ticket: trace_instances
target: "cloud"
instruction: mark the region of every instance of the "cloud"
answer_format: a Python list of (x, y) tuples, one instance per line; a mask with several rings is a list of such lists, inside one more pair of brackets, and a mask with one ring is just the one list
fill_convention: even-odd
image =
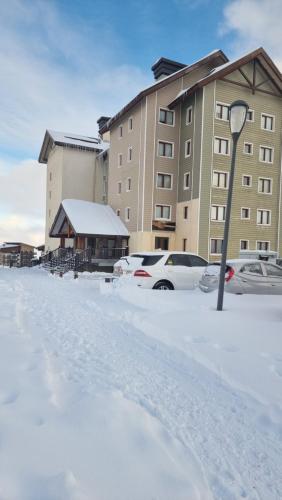
[(282, 71), (282, 37), (281, 32), (282, 4), (281, 0), (230, 0), (224, 9), (224, 20), (220, 28), (221, 35), (231, 34), (232, 38), (232, 50), (235, 57), (243, 53), (262, 46), (266, 49)]
[(26, 160), (16, 164), (9, 164), (0, 162), (0, 238), (1, 242), (14, 240), (28, 243), (39, 244), (44, 241), (44, 231), (45, 195), (46, 167), (33, 160)]

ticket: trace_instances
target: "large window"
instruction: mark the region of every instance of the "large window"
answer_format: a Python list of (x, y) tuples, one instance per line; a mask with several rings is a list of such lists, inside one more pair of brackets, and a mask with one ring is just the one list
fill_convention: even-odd
[(257, 224), (260, 225), (270, 225), (271, 223), (271, 211), (269, 210), (258, 209), (257, 212)]
[(172, 126), (174, 125), (174, 112), (166, 109), (160, 108), (159, 113), (159, 121), (160, 123)]
[[(168, 250), (169, 248), (169, 238), (165, 237), (155, 237), (155, 249), (158, 250)], [(160, 259), (162, 257), (161, 255)], [(157, 256), (152, 256), (155, 257)], [(144, 265), (143, 263), (142, 265)]]
[(171, 206), (167, 205), (156, 205), (155, 208), (155, 218), (157, 219), (161, 219), (170, 220), (171, 216)]
[(262, 251), (269, 251), (270, 247), (270, 242), (268, 241), (257, 241), (257, 250)]
[(172, 189), (172, 174), (169, 174), (157, 173), (157, 188), (166, 189)]
[(263, 130), (274, 131), (274, 117), (273, 115), (261, 114), (261, 127)]
[(226, 189), (227, 188), (228, 176), (227, 172), (217, 171), (213, 171), (213, 186)]
[(228, 121), (229, 119), (229, 106), (226, 104), (220, 103), (216, 103), (216, 111), (215, 115), (217, 119)]
[(223, 239), (211, 239), (210, 242), (210, 253), (213, 254), (221, 254), (222, 250)]
[(211, 220), (214, 221), (219, 221), (221, 222), (225, 220), (225, 217), (226, 207), (221, 205), (212, 205), (211, 210)]
[(227, 155), (229, 155), (229, 140), (227, 139), (216, 137), (214, 139), (214, 152), (218, 154)]
[(173, 157), (173, 143), (159, 141), (158, 150), (158, 155), (162, 157), (174, 158)]
[(260, 155), (259, 157), (260, 161), (267, 163), (272, 163), (273, 161), (273, 148), (268, 147), (264, 146), (260, 146)]
[(259, 193), (270, 194), (272, 193), (272, 179), (268, 178), (259, 178), (258, 181), (258, 191)]

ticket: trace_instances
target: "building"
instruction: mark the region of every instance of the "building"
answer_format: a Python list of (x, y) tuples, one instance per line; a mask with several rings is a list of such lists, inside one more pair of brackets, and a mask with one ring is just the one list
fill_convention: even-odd
[[(87, 137), (74, 134), (63, 133), (47, 130), (44, 138), (39, 157), (39, 162), (47, 165), (46, 200), (46, 218), (45, 241), (45, 251), (49, 251), (59, 247), (60, 243), (59, 239), (49, 237), (49, 233), (55, 217), (61, 204), (64, 199), (75, 199), (101, 203), (107, 203), (108, 152), (109, 144), (97, 138)], [(66, 244), (71, 246), (73, 242), (71, 238)]]
[(47, 209), (46, 215), (47, 225), (46, 235), (47, 247), (54, 248), (49, 232), (63, 200), (69, 198), (109, 204), (129, 231), (129, 251), (162, 249), (194, 251), (209, 260), (217, 260), (221, 253), (230, 164), (231, 140), (229, 128), (229, 106), (235, 99), (244, 99), (250, 107), (238, 147), (228, 254), (229, 258), (238, 257), (241, 252), (262, 251), (282, 256), (281, 229), (281, 181), (282, 75), (265, 51), (260, 48), (231, 63), (221, 50), (214, 51), (193, 64), (189, 65), (161, 58), (152, 67), (155, 83), (143, 90), (113, 117), (101, 117), (98, 121), (100, 139), (90, 139), (94, 143), (89, 147), (89, 139), (47, 131), (38, 161), (48, 162)]
[(130, 232), (130, 251), (155, 249), (186, 250), (196, 252), (209, 260), (216, 259), (220, 256), (227, 194), (231, 144), (228, 117), (228, 106), (236, 99), (245, 99), (250, 107), (246, 125), (239, 140), (230, 233), (229, 257), (238, 257), (241, 250), (272, 250), (282, 255), (280, 206), (281, 196), (281, 160), (282, 78), (281, 73), (264, 50), (260, 48), (233, 62), (229, 62), (226, 56), (219, 50), (188, 66), (161, 58), (152, 68), (157, 83), (142, 91), (118, 113), (101, 127), (100, 133), (110, 132), (110, 149), (108, 189), (108, 201), (125, 223)]
[(34, 257), (35, 247), (31, 245), (19, 242), (6, 242), (0, 245), (0, 265), (4, 266), (13, 267), (22, 267), (27, 266), (27, 267), (31, 266), (33, 257)]

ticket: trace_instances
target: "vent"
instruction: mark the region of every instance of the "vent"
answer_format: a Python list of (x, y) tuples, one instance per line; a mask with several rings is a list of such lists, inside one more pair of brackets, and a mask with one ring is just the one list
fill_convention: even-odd
[(171, 60), (161, 57), (151, 68), (154, 74), (155, 81), (156, 80), (157, 80), (172, 74), (187, 66), (187, 65)]

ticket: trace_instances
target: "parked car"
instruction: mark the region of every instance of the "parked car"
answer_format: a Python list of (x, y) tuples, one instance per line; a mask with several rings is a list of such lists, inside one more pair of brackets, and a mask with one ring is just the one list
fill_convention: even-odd
[(184, 289), (192, 289), (197, 287), (204, 268), (208, 264), (206, 260), (195, 254), (184, 252), (155, 251), (157, 252), (143, 252), (132, 254), (127, 257), (122, 257), (114, 266), (114, 276), (130, 275), (138, 287), (163, 290)]
[[(236, 259), (238, 260), (228, 260), (226, 265), (225, 286), (226, 292), (237, 294), (264, 294), (277, 295), (282, 294), (282, 267), (272, 263), (252, 259), (250, 260)], [(200, 280), (199, 285), (200, 289), (204, 292), (210, 292), (218, 288), (219, 283), (220, 265), (220, 261), (207, 266)]]

